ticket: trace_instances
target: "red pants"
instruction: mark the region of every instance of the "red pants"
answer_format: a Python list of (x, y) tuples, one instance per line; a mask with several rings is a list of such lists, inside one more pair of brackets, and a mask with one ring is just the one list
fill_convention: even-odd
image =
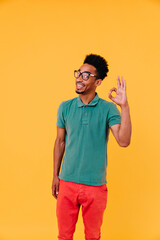
[(82, 204), (82, 215), (84, 224), (85, 240), (99, 240), (101, 236), (101, 231), (100, 231), (103, 219), (103, 214), (106, 207), (107, 201), (107, 195), (108, 191), (106, 183), (100, 186), (95, 186), (87, 185), (66, 181), (60, 179), (59, 186), (59, 193), (57, 199), (57, 203), (56, 212), (57, 216), (59, 233), (58, 238), (60, 240), (72, 240), (78, 218), (79, 210)]

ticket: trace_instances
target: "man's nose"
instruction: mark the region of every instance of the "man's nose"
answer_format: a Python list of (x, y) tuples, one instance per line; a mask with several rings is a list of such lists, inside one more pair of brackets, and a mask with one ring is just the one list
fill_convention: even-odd
[(81, 81), (82, 82), (83, 81), (82, 76), (81, 74), (80, 76), (76, 78), (76, 82), (80, 82)]

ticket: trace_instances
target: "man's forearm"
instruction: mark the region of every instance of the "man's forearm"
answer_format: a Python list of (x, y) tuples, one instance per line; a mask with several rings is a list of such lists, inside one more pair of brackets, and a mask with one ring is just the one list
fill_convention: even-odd
[(121, 122), (119, 132), (119, 141), (122, 147), (123, 145), (124, 147), (129, 145), (130, 144), (131, 134), (131, 123), (129, 107), (128, 102), (125, 106), (121, 106)]
[(58, 139), (56, 139), (54, 147), (54, 164), (53, 175), (54, 177), (59, 175), (60, 168), (63, 156), (65, 149), (65, 141), (62, 141)]

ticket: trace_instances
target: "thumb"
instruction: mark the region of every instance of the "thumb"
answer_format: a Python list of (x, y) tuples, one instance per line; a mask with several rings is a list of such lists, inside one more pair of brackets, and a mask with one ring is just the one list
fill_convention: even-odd
[(111, 100), (114, 101), (115, 97), (112, 96), (112, 92), (113, 92), (117, 93), (117, 89), (115, 87), (111, 89), (108, 95)]
[(113, 101), (114, 101), (114, 97), (112, 96), (111, 92), (109, 92), (108, 97)]
[(59, 184), (60, 183), (56, 184), (56, 195), (58, 195), (59, 191)]

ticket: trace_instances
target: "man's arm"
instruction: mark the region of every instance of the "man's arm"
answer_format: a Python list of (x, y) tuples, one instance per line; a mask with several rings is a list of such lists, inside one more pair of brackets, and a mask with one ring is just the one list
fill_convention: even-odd
[[(130, 144), (131, 136), (131, 121), (130, 116), (129, 107), (126, 95), (126, 81), (123, 82), (123, 77), (120, 82), (119, 76), (117, 79), (118, 89), (114, 88), (111, 89), (109, 93), (109, 97), (110, 99), (121, 107), (121, 124), (112, 125), (110, 128), (116, 140), (121, 147), (126, 147)], [(111, 94), (113, 90), (114, 91), (116, 92), (116, 96), (114, 98)]]
[(54, 165), (53, 173), (52, 190), (52, 194), (57, 200), (57, 197), (59, 189), (59, 177), (58, 179), (61, 164), (63, 156), (65, 149), (65, 140), (66, 132), (65, 128), (61, 128), (57, 126), (57, 136), (55, 142), (54, 148), (53, 161), (53, 167)]

